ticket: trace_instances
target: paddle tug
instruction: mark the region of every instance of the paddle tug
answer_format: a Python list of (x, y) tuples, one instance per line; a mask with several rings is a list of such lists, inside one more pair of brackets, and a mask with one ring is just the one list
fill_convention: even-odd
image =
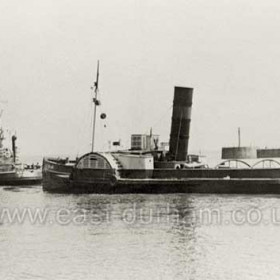
[(193, 88), (183, 87), (175, 87), (169, 145), (159, 145), (159, 135), (148, 134), (150, 135), (136, 134), (131, 136), (131, 149), (117, 151), (101, 152), (94, 151), (94, 144), (96, 113), (96, 107), (100, 105), (98, 98), (98, 83), (99, 71), (97, 71), (94, 93), (94, 110), (92, 147), (91, 151), (74, 160), (70, 160), (66, 158), (43, 158), (43, 190), (51, 192), (82, 193), (107, 193), (111, 194), (120, 193), (198, 193), (273, 194), (280, 193), (280, 163), (277, 159), (280, 155), (280, 149), (272, 150), (267, 149), (259, 150), (249, 147), (241, 147), (240, 142), (237, 147), (222, 148), (222, 162), (215, 167), (210, 168), (202, 156), (189, 154), (188, 150), (193, 94)]

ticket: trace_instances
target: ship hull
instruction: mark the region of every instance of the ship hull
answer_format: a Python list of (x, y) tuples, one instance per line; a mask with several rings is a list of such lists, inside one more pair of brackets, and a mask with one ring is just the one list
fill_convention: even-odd
[(62, 193), (87, 193), (110, 194), (121, 194), (134, 193), (153, 194), (176, 193), (190, 193), (213, 194), (280, 194), (280, 180), (255, 180), (251, 179), (245, 181), (241, 179), (239, 180), (229, 180), (225, 181), (221, 180), (214, 180), (204, 179), (202, 180), (193, 179), (177, 182), (175, 179), (168, 182), (161, 182), (154, 180), (150, 180), (146, 182), (140, 181), (132, 182), (128, 180), (120, 181), (115, 186), (105, 183), (96, 182), (96, 183), (64, 181), (63, 185), (57, 186), (62, 182), (54, 181), (51, 183), (56, 185), (55, 189), (49, 189), (44, 186), (44, 190), (51, 192)]
[(16, 178), (4, 179), (0, 178), (0, 186), (23, 186), (40, 185), (42, 182), (42, 178)]
[(123, 170), (117, 177), (114, 170), (91, 170), (89, 169), (79, 170), (74, 167), (70, 168), (50, 162), (44, 160), (43, 171), (43, 189), (46, 191), (60, 193), (100, 193), (113, 194), (136, 193), (153, 193), (157, 194), (164, 193), (202, 193), (225, 194), (280, 194), (280, 168), (270, 169), (185, 169), (181, 170), (167, 169), (143, 170)]
[(0, 172), (0, 186), (13, 186), (30, 185), (34, 185), (41, 184), (42, 180), (42, 175), (41, 171), (32, 172), (22, 170), (24, 171), (4, 172)]
[(43, 175), (42, 180), (43, 190), (50, 191), (48, 192), (65, 193), (70, 192), (71, 188), (70, 180), (70, 176), (73, 170), (73, 166), (68, 166), (64, 163), (66, 162), (61, 162), (60, 160), (54, 159), (43, 159), (43, 163), (42, 172)]

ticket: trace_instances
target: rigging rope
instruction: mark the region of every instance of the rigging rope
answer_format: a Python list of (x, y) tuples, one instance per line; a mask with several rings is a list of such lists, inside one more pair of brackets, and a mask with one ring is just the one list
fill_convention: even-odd
[(160, 116), (161, 117), (157, 119), (155, 123), (151, 125), (152, 128), (157, 126), (165, 117), (167, 113), (168, 111), (169, 113), (169, 110), (173, 108), (173, 105), (172, 105), (168, 107), (168, 109), (164, 111), (164, 113)]

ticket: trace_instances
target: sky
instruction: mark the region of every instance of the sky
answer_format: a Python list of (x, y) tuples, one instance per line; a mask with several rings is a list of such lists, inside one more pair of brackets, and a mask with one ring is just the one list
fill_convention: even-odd
[[(100, 72), (99, 89), (102, 106), (98, 108), (98, 123), (96, 133), (96, 150), (109, 149), (108, 141), (121, 140), (123, 147), (128, 147), (132, 133), (149, 133), (151, 126), (154, 134), (160, 134), (160, 141), (169, 141), (174, 86), (194, 87), (192, 118), (189, 147), (190, 151), (220, 150), (222, 146), (237, 146), (237, 129), (241, 126), (241, 140), (243, 146), (280, 147), (280, 2), (276, 0), (133, 0), (8, 0), (0, 0), (0, 107), (4, 109), (2, 125), (17, 134), (19, 148), (22, 154), (42, 155), (61, 154), (80, 154), (90, 151), (92, 118), (92, 93), (90, 89), (95, 80), (97, 59), (100, 61)], [(99, 115), (104, 112), (107, 116), (106, 120), (100, 120)]]

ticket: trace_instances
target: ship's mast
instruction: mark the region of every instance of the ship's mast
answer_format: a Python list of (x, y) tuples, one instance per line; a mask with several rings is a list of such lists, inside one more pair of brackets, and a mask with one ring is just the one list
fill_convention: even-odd
[[(97, 70), (96, 81), (94, 83), (94, 89), (95, 97), (93, 99), (94, 106), (93, 121), (92, 141), (92, 148), (91, 150), (93, 153), (94, 149), (95, 131), (96, 121), (96, 117), (97, 109), (96, 107), (100, 105), (100, 101), (97, 99), (98, 95), (98, 91), (99, 91), (98, 87), (99, 77), (99, 60), (97, 63)], [(92, 88), (93, 90), (93, 87)]]

